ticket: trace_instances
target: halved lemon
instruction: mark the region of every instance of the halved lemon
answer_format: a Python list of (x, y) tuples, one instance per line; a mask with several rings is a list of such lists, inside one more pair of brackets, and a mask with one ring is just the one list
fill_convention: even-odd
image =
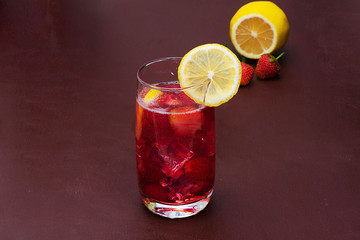
[(240, 85), (241, 77), (241, 63), (235, 54), (226, 47), (219, 44), (204, 44), (193, 49), (184, 56), (179, 66), (178, 73), (179, 83), (182, 88), (186, 88), (185, 93), (197, 103), (215, 107), (228, 101), (236, 94)]
[(275, 4), (269, 1), (255, 1), (244, 5), (238, 10), (231, 20), (230, 25), (230, 38), (236, 50), (245, 57), (255, 59), (259, 59), (261, 55), (268, 53), (272, 53), (284, 46), (287, 41), (290, 27), (285, 13)]

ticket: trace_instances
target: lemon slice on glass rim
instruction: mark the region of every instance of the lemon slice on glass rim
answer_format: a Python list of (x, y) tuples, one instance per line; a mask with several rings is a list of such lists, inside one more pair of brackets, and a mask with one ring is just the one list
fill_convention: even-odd
[(215, 44), (207, 44), (196, 47), (187, 53), (182, 59), (178, 69), (178, 75), (180, 87), (185, 89), (184, 92), (197, 103), (206, 105), (207, 106), (216, 107), (230, 100), (237, 92), (239, 88), (241, 79), (241, 63), (235, 54), (225, 46), (213, 43)]

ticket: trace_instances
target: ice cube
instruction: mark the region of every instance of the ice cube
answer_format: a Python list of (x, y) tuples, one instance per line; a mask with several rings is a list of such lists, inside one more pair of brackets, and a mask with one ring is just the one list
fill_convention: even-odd
[(157, 164), (161, 167), (162, 172), (169, 177), (176, 178), (183, 174), (183, 167), (185, 163), (193, 157), (194, 153), (189, 149), (179, 142), (177, 141), (171, 141), (166, 144), (155, 143), (150, 154), (150, 158)]
[(196, 183), (192, 182), (187, 179), (185, 175), (181, 175), (177, 178), (166, 177), (160, 181), (161, 186), (167, 191), (171, 200), (176, 201), (184, 201), (187, 199), (191, 198), (198, 188), (199, 188)]

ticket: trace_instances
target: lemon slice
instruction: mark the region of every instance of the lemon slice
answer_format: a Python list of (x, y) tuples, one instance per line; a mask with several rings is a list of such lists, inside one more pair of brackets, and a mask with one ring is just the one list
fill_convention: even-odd
[[(142, 132), (143, 107), (136, 103), (136, 116), (135, 135), (137, 140), (139, 140), (141, 136)], [(152, 104), (162, 93), (161, 91), (155, 89), (151, 89), (147, 91), (143, 99), (143, 103), (146, 105)]]
[(182, 88), (186, 88), (185, 93), (196, 102), (208, 106), (218, 106), (230, 100), (237, 92), (240, 84), (241, 76), (241, 64), (236, 55), (227, 48), (218, 44), (204, 44), (193, 49), (184, 56), (179, 66), (178, 73), (179, 82)]
[(287, 41), (290, 27), (286, 15), (278, 6), (271, 2), (267, 1), (254, 1), (256, 2), (251, 2), (241, 7), (232, 18), (230, 24), (230, 38), (236, 50), (242, 55), (248, 58), (259, 59), (261, 55), (268, 53), (272, 53), (284, 46)]
[(154, 89), (150, 89), (146, 94), (144, 98), (144, 102), (147, 103), (149, 103), (153, 101), (159, 97), (162, 93), (161, 91)]
[(139, 140), (141, 136), (142, 132), (142, 123), (143, 113), (143, 109), (137, 102), (136, 105), (136, 119), (135, 132), (136, 140)]

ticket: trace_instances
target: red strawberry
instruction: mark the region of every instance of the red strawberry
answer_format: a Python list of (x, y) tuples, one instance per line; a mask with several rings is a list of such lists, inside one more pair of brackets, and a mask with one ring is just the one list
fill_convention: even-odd
[(204, 119), (203, 115), (201, 111), (196, 111), (197, 109), (193, 107), (181, 107), (171, 110), (172, 115), (171, 113), (169, 116), (169, 121), (173, 129), (177, 135), (182, 136), (188, 136), (194, 134), (197, 130), (201, 129)]
[(275, 57), (269, 54), (266, 54), (262, 55), (258, 61), (256, 68), (256, 74), (259, 79), (265, 79), (272, 78), (278, 75), (278, 74), (280, 70), (280, 65), (277, 60), (285, 53), (281, 53), (278, 57), (275, 58)]
[(254, 71), (253, 67), (245, 63), (244, 58), (243, 61), (241, 63), (242, 73), (240, 86), (247, 86), (250, 82), (252, 79), (254, 75)]

